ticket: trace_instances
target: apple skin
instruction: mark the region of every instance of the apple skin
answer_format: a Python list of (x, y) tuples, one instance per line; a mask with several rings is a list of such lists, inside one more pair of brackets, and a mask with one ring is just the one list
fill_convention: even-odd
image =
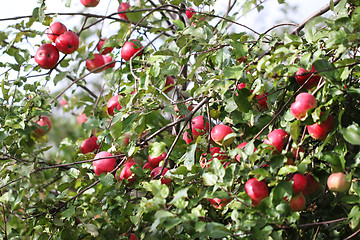
[(304, 196), (307, 196), (315, 192), (320, 189), (322, 185), (311, 175), (308, 173), (305, 174), (305, 175), (307, 182), (307, 184), (305, 188), (302, 192)]
[(291, 104), (290, 109), (291, 114), (297, 119), (301, 120), (307, 117), (307, 112), (308, 110), (316, 108), (317, 104), (316, 98), (312, 95), (304, 92), (305, 93), (301, 93), (295, 97), (295, 102)]
[(185, 131), (183, 135), (183, 140), (188, 144), (190, 144), (192, 140), (190, 134), (189, 133)]
[(170, 91), (174, 88), (174, 86), (170, 86), (170, 85), (174, 85), (175, 81), (173, 80), (175, 79), (170, 76), (167, 76), (166, 79), (165, 87), (163, 91), (166, 93)]
[[(98, 54), (94, 54), (93, 57), (94, 58), (88, 59), (86, 61), (86, 66), (89, 72), (90, 70), (91, 72), (96, 69), (101, 67), (106, 64), (105, 63), (103, 56)], [(93, 72), (94, 73), (98, 73), (104, 70), (104, 68), (102, 68), (100, 69)]]
[(212, 130), (211, 131), (211, 139), (217, 144), (221, 146), (229, 146), (234, 141), (235, 137), (232, 137), (224, 141), (224, 138), (229, 134), (234, 133), (233, 129), (232, 128), (228, 126), (223, 124), (219, 124), (219, 125), (214, 126)]
[(148, 157), (148, 161), (151, 165), (151, 166), (155, 168), (156, 167), (158, 167), (160, 162), (168, 155), (166, 154), (168, 153), (164, 152), (158, 156), (154, 157), (150, 155)]
[[(166, 173), (169, 170), (166, 168), (165, 167), (162, 173), (161, 182), (161, 183), (167, 185), (169, 185), (171, 183), (171, 179), (168, 179), (163, 177)], [(150, 174), (150, 177), (153, 178), (158, 175), (161, 171), (162, 167), (157, 167), (153, 169)]]
[(109, 68), (114, 68), (116, 63), (115, 63), (113, 58), (109, 55), (102, 55), (104, 61), (104, 65), (108, 64), (109, 63), (113, 62), (112, 64), (105, 66), (104, 70), (108, 69)]
[(119, 110), (123, 109), (122, 108), (119, 102), (118, 101), (118, 100), (120, 96), (121, 95), (116, 95), (112, 97), (108, 100), (107, 105), (107, 114), (112, 116), (114, 115), (114, 111), (115, 109)]
[(100, 1), (101, 0), (80, 0), (81, 3), (86, 7), (94, 7), (98, 5)]
[[(127, 11), (130, 7), (131, 6), (127, 3), (121, 3), (118, 8), (118, 12), (125, 11)], [(119, 13), (118, 16), (119, 14), (120, 18), (124, 20), (128, 20), (126, 13)]]
[(289, 134), (285, 131), (282, 129), (276, 129), (274, 130), (268, 134), (268, 138), (264, 140), (264, 143), (267, 144), (274, 146), (276, 150), (273, 152), (276, 154), (280, 153), (283, 149), (284, 146), (287, 142), (289, 138)]
[(307, 130), (311, 137), (317, 140), (322, 140), (322, 141), (326, 139), (328, 132), (329, 132), (333, 129), (334, 125), (334, 118), (333, 116), (329, 114), (326, 120), (325, 120), (321, 123), (320, 124), (316, 123), (307, 126)]
[(191, 120), (191, 124), (192, 134), (194, 138), (201, 136), (205, 134), (209, 128), (209, 124), (205, 119), (204, 121), (204, 116), (200, 115), (200, 116), (195, 117)]
[(255, 97), (258, 101), (260, 106), (260, 110), (266, 110), (268, 109), (267, 102), (267, 93), (263, 93), (265, 94), (257, 95)]
[(55, 42), (56, 38), (62, 34), (67, 31), (67, 29), (65, 25), (59, 22), (55, 22), (50, 25), (51, 26), (47, 29), (46, 34), (47, 32), (47, 36), (51, 42)]
[[(312, 73), (316, 72), (315, 68), (316, 67), (312, 66), (312, 69), (309, 71), (303, 68), (299, 68), (299, 69), (295, 74), (295, 78), (297, 82), (301, 87), (305, 82), (311, 75)], [(314, 74), (309, 81), (304, 87), (306, 89), (310, 89), (317, 85), (321, 77), (319, 75), (315, 74)], [(306, 74), (307, 73), (309, 74)]]
[(60, 105), (64, 107), (65, 106), (68, 104), (67, 100), (63, 98), (60, 100)]
[(45, 135), (50, 131), (52, 124), (51, 125), (51, 120), (46, 116), (40, 116), (38, 120), (35, 121), (35, 123), (44, 128), (38, 128), (33, 131), (35, 137), (41, 137)]
[(143, 169), (150, 169), (151, 171), (155, 168), (148, 162), (147, 162), (143, 165)]
[[(121, 49), (121, 56), (125, 61), (129, 61), (131, 58), (132, 57), (142, 48), (142, 45), (139, 40), (135, 39), (132, 39), (132, 40), (125, 42)], [(137, 55), (138, 56), (142, 55), (141, 54), (141, 53)]]
[(79, 114), (76, 118), (77, 122), (80, 124), (84, 123), (88, 121), (88, 117), (84, 114), (86, 113), (81, 113), (83, 114)]
[(93, 161), (93, 167), (95, 174), (99, 176), (100, 174), (110, 172), (115, 169), (116, 165), (116, 161), (115, 158), (106, 158), (107, 157), (112, 157), (113, 155), (106, 151), (102, 151), (97, 154), (96, 155), (94, 159), (105, 158), (103, 159), (97, 161)]
[[(246, 146), (248, 142), (244, 142), (240, 144), (235, 148), (239, 148), (242, 149), (246, 147), (244, 146)], [(240, 162), (241, 156), (241, 154), (237, 154), (239, 155), (236, 155), (236, 159), (239, 163)], [(254, 153), (256, 150), (256, 148), (254, 148)]]
[(303, 191), (306, 188), (307, 184), (307, 178), (302, 174), (296, 173), (298, 174), (294, 174), (293, 178), (292, 176), (293, 186), (292, 184), (294, 194), (296, 194)]
[(192, 8), (187, 8), (186, 11), (186, 15), (188, 19), (191, 19), (195, 13), (195, 10)]
[(231, 200), (232, 199), (222, 198), (224, 199), (216, 198), (211, 198), (213, 199), (209, 199), (210, 204), (216, 209), (222, 210)]
[(205, 155), (203, 158), (200, 159), (200, 165), (202, 168), (207, 167), (207, 168), (209, 167), (209, 163), (215, 158), (216, 158), (226, 167), (231, 163), (226, 161), (228, 158), (229, 157), (225, 154), (227, 153), (222, 152), (220, 147), (213, 147), (211, 148), (210, 149), (210, 153), (212, 157), (211, 159), (207, 160), (205, 157), (206, 157), (206, 153), (202, 154)]
[(113, 49), (113, 47), (105, 47), (101, 52), (101, 49), (104, 44), (107, 40), (108, 39), (100, 39), (96, 47), (100, 54), (103, 55), (109, 54)]
[(299, 211), (305, 208), (306, 200), (303, 194), (300, 192), (292, 197), (290, 201), (290, 207), (293, 212), (295, 211)]
[(53, 45), (49, 43), (47, 43), (40, 46), (35, 55), (34, 58), (37, 64), (42, 68), (47, 69), (51, 69), (56, 66), (57, 63), (59, 59), (59, 52), (57, 48)]
[(82, 153), (84, 154), (95, 151), (95, 150), (99, 149), (100, 146), (97, 143), (97, 137), (95, 136), (91, 136), (93, 137), (88, 138), (81, 144), (80, 148)]
[(78, 49), (79, 45), (79, 38), (74, 32), (70, 31), (67, 31), (57, 37), (55, 41), (56, 47), (59, 51), (65, 54), (70, 54), (74, 52)]
[(123, 166), (119, 176), (118, 181), (121, 181), (122, 179), (126, 179), (130, 182), (129, 183), (133, 182), (136, 178), (136, 175), (131, 171), (131, 167), (135, 165), (137, 165), (134, 160), (130, 160), (130, 161), (125, 163)]
[(265, 182), (261, 181), (257, 181), (259, 180), (256, 178), (250, 178), (245, 184), (245, 192), (249, 195), (253, 202), (254, 207), (255, 206), (258, 206), (264, 198), (268, 197), (269, 195), (268, 188)]
[(351, 185), (351, 182), (347, 182), (345, 179), (345, 174), (341, 172), (336, 172), (338, 173), (333, 173), (328, 177), (327, 181), (327, 185), (330, 191), (331, 190), (333, 192), (344, 193), (348, 191)]

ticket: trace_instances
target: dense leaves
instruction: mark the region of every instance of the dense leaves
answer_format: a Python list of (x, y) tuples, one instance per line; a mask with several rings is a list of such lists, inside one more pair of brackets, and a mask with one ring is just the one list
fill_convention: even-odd
[[(359, 44), (360, 10), (354, 1), (330, 1), (325, 15), (314, 17), (292, 30), (293, 24), (280, 24), (261, 34), (235, 21), (242, 14), (263, 8), (262, 1), (245, 1), (241, 13), (231, 10), (237, 4), (230, 1), (228, 16), (218, 16), (213, 9), (214, 1), (191, 1), (171, 0), (162, 4), (151, 1), (130, 1), (128, 20), (120, 19), (116, 11), (106, 16), (76, 13), (83, 18), (71, 31), (79, 36), (80, 44), (75, 53), (61, 54), (58, 64), (49, 70), (40, 68), (31, 56), (32, 51), (47, 41), (46, 30), (57, 16), (46, 12), (45, 2), (34, 9), (31, 16), (17, 18), (7, 30), (0, 33), (1, 58), (0, 139), (0, 235), (3, 239), (128, 239), (131, 232), (141, 239), (357, 239), (359, 234), (360, 170), (360, 91)], [(87, 70), (84, 62), (97, 54), (96, 45), (104, 37), (108, 38), (102, 48), (114, 47), (110, 54), (116, 62), (115, 68)], [(307, 92), (316, 98), (317, 107), (305, 110), (307, 117), (296, 119), (290, 111), (290, 106), (300, 92)], [(328, 175), (335, 172), (343, 172), (351, 186), (350, 190), (338, 193), (330, 191), (327, 186)], [(96, 175), (93, 168), (95, 153), (108, 152), (113, 166)], [(214, 126), (223, 124), (235, 131), (222, 139), (230, 144), (217, 145), (209, 135)], [(247, 180), (256, 178), (267, 192), (259, 200), (245, 191)], [(149, 155), (170, 171), (150, 177)], [(40, 136), (36, 132), (40, 126), (38, 121), (43, 115), (51, 118), (52, 126), (49, 132)], [(80, 147), (85, 140), (96, 135), (98, 147), (93, 152), (81, 153)], [(306, 189), (294, 194), (292, 177), (296, 174), (307, 180)], [(129, 40), (135, 44), (134, 52), (121, 59), (122, 45)], [(101, 36), (100, 26), (118, 28), (112, 36)], [(114, 95), (119, 95), (113, 114), (109, 114), (107, 103)], [(197, 116), (203, 116), (204, 126), (197, 126), (191, 121)], [(191, 20), (186, 17), (185, 10), (190, 7), (197, 9)], [(170, 89), (165, 83), (168, 75), (175, 79), (174, 88)], [(287, 137), (269, 136), (274, 129), (280, 129)], [(305, 207), (295, 201), (304, 195), (306, 199)], [(308, 90), (306, 84), (314, 79), (319, 82)], [(321, 131), (322, 138), (314, 138), (313, 129)], [(105, 18), (112, 21), (111, 26), (101, 25)], [(95, 42), (86, 38), (92, 34), (99, 38)], [(171, 179), (170, 185), (163, 184), (162, 178)], [(235, 33), (228, 29), (231, 25), (237, 26)], [(306, 74), (297, 73), (302, 67)], [(299, 86), (299, 76), (304, 82)], [(97, 166), (104, 159), (97, 159)]]

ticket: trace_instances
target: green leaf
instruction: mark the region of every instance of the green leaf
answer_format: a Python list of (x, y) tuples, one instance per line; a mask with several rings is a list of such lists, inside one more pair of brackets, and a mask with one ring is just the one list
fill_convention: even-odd
[(70, 206), (69, 208), (62, 212), (62, 216), (69, 219), (71, 217), (72, 217), (75, 212), (75, 206)]
[(278, 172), (278, 175), (286, 175), (290, 173), (293, 173), (298, 171), (298, 168), (295, 166), (290, 165), (286, 165), (286, 166), (281, 167)]
[(186, 27), (185, 26), (184, 22), (179, 19), (175, 19), (177, 20), (173, 20), (174, 25), (179, 29), (177, 30), (182, 30)]
[(68, 73), (66, 72), (60, 72), (55, 76), (53, 82), (54, 80), (54, 85), (56, 86), (58, 82), (65, 78)]
[(353, 124), (342, 130), (344, 139), (351, 144), (356, 145), (360, 145), (360, 128), (358, 124), (354, 123)]
[(226, 103), (225, 110), (226, 112), (230, 113), (234, 111), (238, 108), (236, 103), (234, 99), (235, 98), (231, 98), (227, 99), (225, 103)]
[(226, 78), (239, 80), (242, 77), (243, 73), (243, 67), (241, 66), (230, 67), (226, 66), (224, 70), (224, 74)]
[(297, 142), (297, 140), (300, 134), (300, 122), (298, 121), (294, 121), (290, 126), (290, 132), (291, 138), (295, 141), (293, 142)]
[(100, 182), (105, 186), (113, 186), (114, 184), (115, 183), (113, 174), (108, 173), (106, 174), (101, 174), (99, 177)]
[(214, 186), (217, 182), (218, 178), (215, 174), (208, 172), (206, 173), (204, 173), (203, 176), (204, 185), (207, 186)]
[(92, 235), (93, 237), (97, 237), (99, 234), (98, 230), (96, 226), (92, 224), (85, 224), (86, 228), (86, 231)]

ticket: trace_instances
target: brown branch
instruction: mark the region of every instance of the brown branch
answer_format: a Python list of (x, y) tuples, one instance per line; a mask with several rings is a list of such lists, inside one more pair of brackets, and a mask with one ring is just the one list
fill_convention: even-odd
[(345, 217), (343, 218), (332, 220), (320, 222), (310, 223), (297, 225), (298, 228), (309, 227), (321, 225), (325, 225), (339, 222), (344, 221), (348, 219), (349, 218)]

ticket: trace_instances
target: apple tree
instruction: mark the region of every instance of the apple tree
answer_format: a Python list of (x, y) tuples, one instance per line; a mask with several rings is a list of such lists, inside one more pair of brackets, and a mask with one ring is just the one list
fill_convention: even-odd
[[(9, 26), (0, 33), (1, 57), (0, 144), (0, 236), (4, 239), (327, 239), (358, 239), (360, 235), (360, 126), (360, 70), (359, 66), (360, 10), (358, 1), (332, 0), (320, 10), (316, 9), (301, 23), (280, 23), (261, 33), (237, 20), (249, 11), (262, 11), (264, 1), (227, 1), (224, 13), (220, 15), (213, 6), (221, 1), (177, 0), (119, 1), (118, 7), (101, 16), (91, 12), (107, 0), (80, 0), (84, 11), (51, 13), (47, 11), (46, 1), (41, 1), (30, 15), (0, 20)], [(102, 28), (116, 29), (112, 34), (103, 37)], [(58, 22), (58, 16), (67, 16), (69, 21)], [(56, 3), (71, 6), (76, 0)], [(236, 10), (242, 4), (242, 13)], [(284, 0), (275, 3), (284, 4)]]

